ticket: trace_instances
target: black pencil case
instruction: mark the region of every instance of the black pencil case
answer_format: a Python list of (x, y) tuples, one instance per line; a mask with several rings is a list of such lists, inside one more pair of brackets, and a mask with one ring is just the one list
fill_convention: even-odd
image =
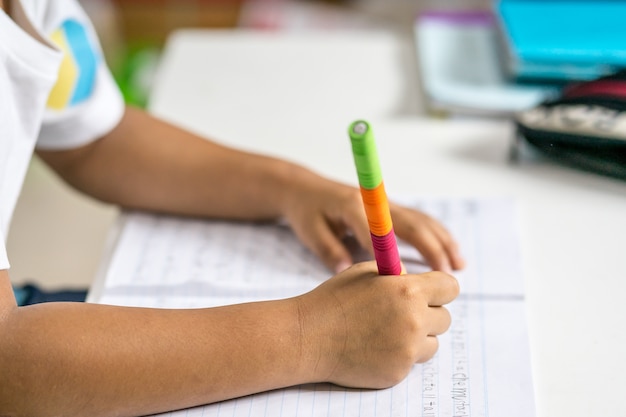
[(515, 120), (518, 137), (542, 153), (562, 163), (598, 173), (626, 180), (626, 71), (621, 71), (615, 74), (595, 80), (576, 83), (565, 87), (559, 97), (545, 102), (533, 108), (516, 114)]

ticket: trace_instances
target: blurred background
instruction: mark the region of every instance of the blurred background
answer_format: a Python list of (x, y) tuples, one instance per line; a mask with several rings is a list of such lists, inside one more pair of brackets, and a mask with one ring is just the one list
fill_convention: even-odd
[[(92, 19), (100, 38), (105, 57), (128, 103), (138, 106), (146, 106), (153, 78), (158, 66), (160, 54), (168, 36), (173, 30), (190, 27), (271, 30), (349, 30), (375, 27), (404, 32), (412, 38), (417, 17), (425, 10), (489, 10), (492, 2), (485, 0), (429, 1), (411, 0), (138, 0), (79, 0)], [(32, 162), (14, 216), (7, 245), (12, 266), (11, 275), (14, 284), (31, 282), (49, 289), (64, 287), (87, 287), (97, 272), (101, 259), (107, 248), (107, 239), (119, 215), (118, 208), (91, 199), (67, 187), (36, 157)]]

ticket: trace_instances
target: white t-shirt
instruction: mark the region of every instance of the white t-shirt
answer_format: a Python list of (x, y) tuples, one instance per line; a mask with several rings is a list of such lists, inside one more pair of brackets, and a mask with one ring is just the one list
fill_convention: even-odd
[(13, 211), (35, 146), (42, 149), (57, 150), (79, 147), (97, 139), (108, 132), (120, 122), (124, 108), (123, 99), (107, 68), (94, 30), (87, 16), (75, 0), (12, 0), (11, 18), (0, 9), (0, 269), (8, 269), (9, 263), (5, 248), (5, 241)]

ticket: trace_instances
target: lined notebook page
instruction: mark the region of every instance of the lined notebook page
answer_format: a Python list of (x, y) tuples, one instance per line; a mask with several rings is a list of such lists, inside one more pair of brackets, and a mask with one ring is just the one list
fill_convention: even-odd
[[(426, 417), (471, 416), (531, 416), (535, 414), (516, 214), (513, 201), (505, 199), (438, 199), (420, 200), (403, 198), (402, 203), (422, 210), (441, 220), (457, 239), (467, 262), (467, 268), (456, 274), (461, 286), (461, 295), (447, 307), (452, 315), (452, 324), (448, 332), (440, 337), (440, 350), (428, 363), (415, 365), (406, 379), (392, 388), (383, 390), (348, 389), (328, 384), (311, 384), (258, 394), (201, 407), (164, 414), (174, 416), (268, 416), (422, 416)], [(168, 308), (196, 308), (289, 297), (310, 291), (331, 275), (318, 259), (300, 244), (288, 227), (274, 224), (248, 224), (184, 219), (140, 213), (129, 213), (109, 266), (99, 303)], [(401, 257), (409, 272), (427, 271), (420, 256), (414, 249), (400, 242)], [(354, 253), (361, 259), (365, 253)]]

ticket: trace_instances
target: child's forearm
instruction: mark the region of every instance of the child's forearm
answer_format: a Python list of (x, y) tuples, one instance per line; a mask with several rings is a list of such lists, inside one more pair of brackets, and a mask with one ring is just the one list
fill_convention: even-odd
[(264, 219), (275, 218), (283, 214), (285, 199), (299, 176), (314, 176), (303, 168), (286, 161), (236, 150), (202, 138), (190, 132), (160, 120), (138, 109), (128, 108), (121, 122), (110, 132), (102, 138), (82, 148), (63, 151), (39, 151), (39, 155), (59, 173), (70, 184), (94, 197), (126, 207), (189, 215), (239, 219)]
[(0, 415), (72, 415), (107, 416), (144, 415), (213, 402), (256, 392), (307, 382), (313, 379), (302, 360), (299, 329), (293, 299), (210, 309), (186, 310), (163, 310), (66, 303), (52, 303), (14, 309), (1, 325), (0, 352)]

